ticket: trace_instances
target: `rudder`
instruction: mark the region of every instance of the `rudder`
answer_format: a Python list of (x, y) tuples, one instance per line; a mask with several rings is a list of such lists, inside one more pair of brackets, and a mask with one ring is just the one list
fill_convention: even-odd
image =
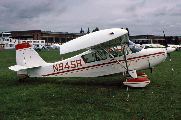
[(46, 63), (38, 54), (33, 48), (34, 47), (30, 47), (32, 46), (27, 42), (27, 43), (18, 44), (16, 47), (16, 61), (17, 65), (19, 65), (29, 67), (38, 67), (46, 64)]

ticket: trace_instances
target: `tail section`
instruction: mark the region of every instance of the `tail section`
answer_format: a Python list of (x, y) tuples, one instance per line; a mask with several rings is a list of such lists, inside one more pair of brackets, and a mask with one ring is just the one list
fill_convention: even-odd
[(16, 71), (17, 71), (29, 68), (38, 67), (45, 65), (46, 63), (38, 54), (29, 43), (21, 43), (23, 44), (18, 44), (16, 47), (16, 61), (17, 65), (9, 67), (9, 69)]

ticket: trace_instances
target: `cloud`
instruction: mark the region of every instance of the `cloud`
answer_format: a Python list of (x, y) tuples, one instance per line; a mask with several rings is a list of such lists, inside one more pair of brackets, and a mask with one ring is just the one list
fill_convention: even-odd
[(96, 27), (100, 29), (104, 29), (116, 27), (123, 28), (129, 27), (131, 34), (158, 34), (162, 33), (163, 29), (166, 31), (168, 30), (171, 34), (178, 34), (181, 28), (179, 28), (181, 15), (181, 1), (177, 0), (167, 0), (167, 3), (163, 0), (152, 1), (144, 0), (121, 0), (123, 1), (117, 0), (112, 1), (108, 0), (50, 0), (33, 0), (29, 1), (19, 0), (2, 0), (0, 6), (0, 31), (25, 30), (36, 29), (53, 31), (72, 32), (79, 32), (81, 27), (86, 31), (88, 27), (92, 30)]
[[(1, 18), (0, 17), (1, 22), (0, 23), (2, 23), (1, 26), (8, 28), (9, 28), (9, 31), (14, 30), (26, 30), (29, 28), (36, 28), (31, 26), (40, 26), (32, 21), (34, 21), (34, 19), (44, 20), (40, 18), (43, 16), (47, 16), (51, 15), (55, 13), (58, 14), (62, 14), (66, 8), (62, 3), (64, 1), (57, 1), (59, 0), (52, 2), (54, 1), (44, 0), (33, 0), (29, 1), (19, 0), (13, 1), (15, 0), (7, 0), (9, 1), (4, 1), (0, 4), (0, 8)], [(45, 18), (48, 19), (50, 18)], [(7, 24), (2, 24), (5, 23)]]
[(142, 0), (140, 1), (133, 1), (132, 0), (131, 5), (127, 6), (126, 11), (127, 12), (133, 12), (142, 7), (144, 7), (145, 3), (146, 5), (146, 0)]
[(176, 6), (172, 7), (169, 11), (170, 15), (173, 16), (181, 16), (181, 4), (177, 4)]

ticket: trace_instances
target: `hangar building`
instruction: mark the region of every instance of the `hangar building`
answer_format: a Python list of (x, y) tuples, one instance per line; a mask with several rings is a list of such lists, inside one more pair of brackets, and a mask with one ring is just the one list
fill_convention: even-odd
[(84, 33), (76, 33), (60, 32), (53, 32), (49, 31), (33, 30), (29, 30), (25, 31), (11, 31), (10, 34), (11, 32), (11, 36), (13, 39), (24, 40), (45, 40), (45, 44), (47, 45), (58, 44), (62, 44), (76, 38), (81, 36), (86, 34)]

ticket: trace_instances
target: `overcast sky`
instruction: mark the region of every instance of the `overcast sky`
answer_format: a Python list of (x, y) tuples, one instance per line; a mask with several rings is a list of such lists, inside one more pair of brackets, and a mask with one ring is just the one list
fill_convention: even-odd
[(35, 30), (35, 29), (44, 31), (78, 33), (82, 27), (86, 33), (89, 26), (90, 30), (91, 31), (97, 27), (101, 30), (103, 29), (116, 28), (124, 28), (128, 27), (131, 35), (141, 35), (146, 34), (163, 35), (164, 30), (166, 35), (181, 35), (181, 0), (0, 0), (0, 32), (14, 31), (25, 30)]

